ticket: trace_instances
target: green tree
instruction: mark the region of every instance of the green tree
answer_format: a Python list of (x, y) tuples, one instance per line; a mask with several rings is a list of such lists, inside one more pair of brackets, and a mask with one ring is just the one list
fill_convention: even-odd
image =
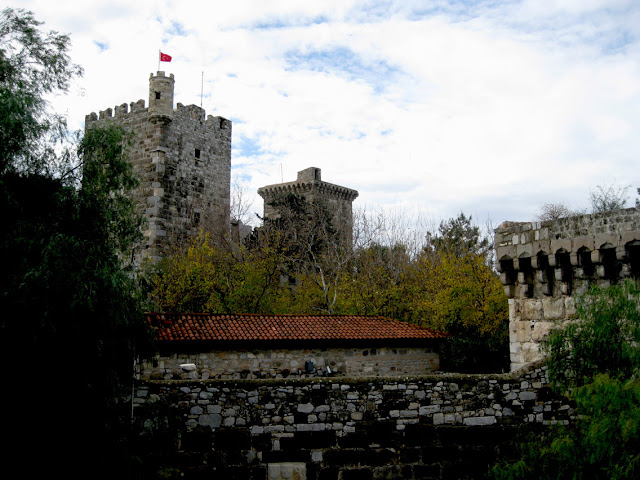
[(596, 374), (607, 374), (613, 378), (629, 379), (637, 376), (640, 365), (640, 312), (640, 293), (634, 283), (628, 282), (623, 284), (606, 287), (593, 286), (586, 294), (578, 299), (576, 316), (578, 320), (570, 322), (566, 326), (552, 331), (543, 346), (548, 354), (548, 360), (550, 381), (558, 388), (565, 390), (589, 384)]
[(425, 248), (425, 252), (433, 252), (437, 253), (444, 252), (451, 253), (459, 257), (466, 255), (468, 253), (474, 253), (488, 258), (492, 250), (493, 246), (489, 239), (482, 236), (479, 226), (473, 223), (472, 216), (467, 217), (462, 211), (457, 217), (449, 219), (440, 223), (437, 234), (428, 233), (428, 243)]
[(303, 195), (287, 194), (277, 198), (271, 203), (278, 213), (275, 218), (265, 219), (264, 224), (256, 233), (257, 243), (278, 252), (282, 261), (283, 272), (292, 284), (297, 302), (296, 309), (304, 311), (313, 311), (328, 314), (335, 313), (339, 297), (340, 286), (354, 253), (351, 238), (345, 238), (345, 232), (335, 225), (331, 212), (323, 202), (318, 200), (308, 201)]
[(48, 95), (66, 93), (73, 78), (82, 74), (82, 68), (70, 62), (67, 52), (70, 44), (70, 37), (53, 31), (46, 33), (41, 30), (42, 23), (36, 20), (31, 12), (6, 8), (0, 14), (0, 119), (0, 174), (10, 171), (27, 171), (33, 173), (52, 173), (67, 157), (56, 154), (55, 143), (66, 136), (66, 122), (63, 116), (51, 112), (46, 99)]
[(508, 344), (508, 303), (501, 284), (496, 274), (486, 263), (486, 257), (472, 251), (462, 255), (453, 251), (446, 250), (437, 256), (432, 254), (424, 255), (419, 259), (417, 289), (415, 296), (414, 321), (428, 327), (447, 332), (452, 335), (442, 351), (442, 359), (443, 367), (450, 371), (467, 372), (505, 371), (509, 365)]
[(163, 311), (223, 313), (282, 313), (283, 303), (289, 299), (288, 290), (281, 284), (282, 266), (282, 259), (276, 250), (267, 245), (255, 246), (251, 250), (241, 246), (236, 248), (213, 241), (207, 233), (201, 232), (197, 237), (193, 238), (186, 249), (177, 251), (163, 260), (153, 277), (153, 297), (157, 308)]
[(552, 428), (524, 444), (522, 457), (514, 463), (499, 466), (494, 469), (495, 479), (633, 479), (640, 475), (640, 382), (638, 375), (640, 364), (640, 292), (634, 282), (604, 288), (594, 287), (580, 299), (577, 319), (566, 326), (553, 331), (545, 345), (548, 356), (547, 362), (552, 386), (575, 402), (576, 417), (570, 425)]
[(451, 371), (474, 372), (499, 371), (508, 369), (508, 302), (498, 277), (492, 268), (493, 245), (489, 238), (483, 236), (480, 227), (474, 223), (472, 217), (461, 213), (456, 217), (440, 223), (437, 233), (428, 235), (426, 245), (419, 259), (417, 274), (419, 278), (415, 321), (452, 334), (442, 353), (444, 367)]
[(374, 243), (366, 247), (357, 250), (347, 275), (341, 283), (340, 290), (343, 296), (340, 307), (345, 313), (368, 315), (379, 315), (401, 320), (410, 320), (414, 298), (410, 295), (413, 272), (415, 265), (406, 250), (406, 246), (402, 244), (397, 244), (390, 246)]
[(130, 396), (135, 353), (145, 353), (151, 347), (143, 319), (139, 289), (126, 262), (132, 247), (140, 236), (140, 219), (135, 216), (126, 192), (135, 185), (127, 157), (128, 137), (121, 129), (94, 130), (85, 136), (75, 150), (60, 153), (51, 136), (55, 131), (64, 135), (64, 120), (47, 111), (46, 94), (67, 90), (70, 78), (81, 71), (67, 58), (68, 36), (43, 32), (31, 13), (4, 9), (0, 18), (0, 213), (4, 222), (0, 237), (3, 273), (0, 277), (0, 352), (4, 365), (11, 365), (4, 380), (15, 395), (3, 395), (4, 431), (12, 440), (5, 450), (6, 459), (19, 465), (24, 475), (38, 476), (38, 469), (67, 478), (104, 477), (125, 478), (128, 459), (127, 442), (131, 418)]

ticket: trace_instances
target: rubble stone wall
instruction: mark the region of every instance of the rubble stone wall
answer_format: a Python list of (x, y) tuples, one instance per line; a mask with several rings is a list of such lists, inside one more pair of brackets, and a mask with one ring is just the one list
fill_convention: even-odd
[(161, 355), (153, 361), (144, 364), (141, 373), (142, 380), (202, 379), (226, 379), (283, 378), (295, 377), (302, 378), (330, 376), (362, 377), (407, 375), (411, 376), (427, 374), (439, 369), (439, 355), (427, 347), (402, 347), (394, 348), (379, 347), (375, 348), (330, 348), (255, 350), (251, 351), (216, 351), (165, 355)]
[(159, 455), (157, 450), (148, 452), (147, 465), (159, 469), (178, 464), (182, 474), (218, 475), (222, 478), (294, 478), (319, 479), (454, 478), (481, 478), (495, 461), (513, 453), (517, 433), (523, 425), (534, 429), (557, 423), (568, 424), (574, 416), (573, 407), (567, 400), (553, 395), (547, 383), (546, 367), (538, 363), (515, 373), (490, 375), (469, 375), (451, 374), (404, 378), (366, 379), (351, 378), (265, 381), (176, 381), (140, 382), (135, 391), (134, 418), (148, 430), (170, 424), (164, 418), (178, 419), (173, 426), (180, 439), (172, 453)]
[(590, 215), (580, 215), (552, 221), (524, 223), (505, 222), (495, 232), (495, 244), (501, 280), (509, 300), (511, 369), (515, 370), (542, 357), (540, 347), (542, 339), (555, 326), (560, 325), (574, 314), (576, 297), (585, 292), (593, 284), (607, 286), (640, 275), (640, 210), (636, 208)]

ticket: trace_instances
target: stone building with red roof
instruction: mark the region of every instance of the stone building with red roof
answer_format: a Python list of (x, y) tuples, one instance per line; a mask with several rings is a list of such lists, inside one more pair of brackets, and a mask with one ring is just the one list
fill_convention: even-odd
[(348, 377), (373, 377), (427, 374), (439, 369), (439, 344), (449, 335), (423, 327), (382, 317), (353, 315), (307, 315), (147, 314), (147, 322), (155, 329), (159, 354), (153, 361), (144, 364), (141, 369), (141, 379), (237, 379), (333, 376)]

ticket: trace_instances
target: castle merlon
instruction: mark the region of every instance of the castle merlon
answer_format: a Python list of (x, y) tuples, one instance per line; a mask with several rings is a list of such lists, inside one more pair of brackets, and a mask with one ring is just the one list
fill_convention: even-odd
[(85, 116), (85, 128), (98, 121), (109, 120), (127, 121), (131, 115), (147, 113), (150, 121), (160, 119), (166, 121), (171, 121), (175, 114), (184, 113), (188, 116), (214, 129), (231, 129), (231, 121), (221, 116), (206, 115), (206, 111), (201, 107), (193, 104), (185, 106), (181, 103), (177, 103), (175, 108), (173, 107), (174, 85), (174, 75), (170, 74), (167, 78), (164, 71), (158, 71), (156, 75), (150, 73), (149, 88), (149, 104), (147, 108), (145, 100), (141, 99), (129, 104), (125, 103), (104, 110), (100, 110), (97, 115), (94, 111)]

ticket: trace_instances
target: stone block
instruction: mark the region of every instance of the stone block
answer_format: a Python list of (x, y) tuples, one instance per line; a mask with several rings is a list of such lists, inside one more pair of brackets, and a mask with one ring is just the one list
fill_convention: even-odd
[(492, 425), (496, 423), (497, 421), (495, 416), (485, 416), (481, 417), (466, 417), (464, 420), (464, 424), (468, 426), (483, 426)]
[(423, 416), (424, 415), (430, 415), (439, 412), (441, 407), (438, 405), (431, 405), (427, 406), (421, 406), (419, 409), (419, 415)]
[(216, 428), (220, 427), (222, 420), (222, 416), (218, 414), (205, 414), (198, 417), (198, 421), (199, 425), (204, 426), (208, 426), (212, 428)]
[(543, 319), (544, 311), (543, 300), (537, 299), (521, 299), (520, 301), (522, 320), (539, 320)]
[(267, 474), (268, 480), (306, 480), (306, 464), (301, 462), (284, 462), (280, 463), (270, 463), (267, 467)]
[(541, 359), (542, 355), (540, 351), (540, 344), (531, 342), (526, 342), (521, 345), (521, 358), (524, 363), (531, 363)]
[(525, 392), (520, 392), (518, 399), (521, 401), (535, 400), (537, 396), (536, 392), (528, 391), (523, 391)]
[(301, 413), (310, 413), (314, 411), (314, 407), (312, 404), (308, 403), (306, 404), (299, 404), (297, 408), (297, 411)]
[(531, 322), (527, 321), (517, 321), (515, 322), (511, 322), (510, 329), (510, 338), (511, 342), (517, 342), (522, 343), (526, 342), (531, 341)]
[(555, 324), (551, 322), (535, 322), (533, 330), (531, 333), (531, 340), (536, 342), (540, 341), (547, 336), (550, 331), (551, 331)]
[(435, 413), (433, 416), (433, 424), (436, 425), (440, 425), (444, 424), (445, 420), (444, 414), (442, 413)]
[(559, 320), (565, 318), (565, 303), (564, 298), (549, 297), (551, 298), (545, 298), (542, 300), (544, 315), (544, 320)]

